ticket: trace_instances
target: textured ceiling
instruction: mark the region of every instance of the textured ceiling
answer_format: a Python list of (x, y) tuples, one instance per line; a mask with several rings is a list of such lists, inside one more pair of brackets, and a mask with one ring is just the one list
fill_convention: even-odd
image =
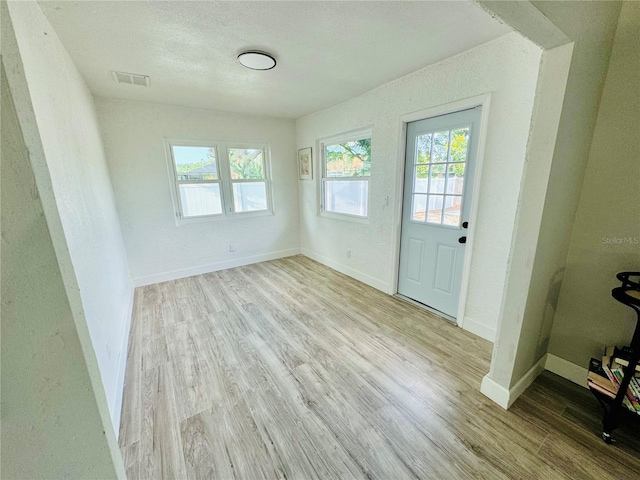
[[(377, 86), (506, 34), (511, 30), (468, 1), (368, 2), (278, 2), (116, 1), (41, 1), (40, 5), (93, 93), (103, 96), (228, 111), (295, 118), (324, 108), (361, 94)], [(237, 63), (236, 56), (245, 49), (266, 50), (279, 60), (276, 69), (263, 72), (248, 70)], [(110, 69), (150, 75), (152, 84), (147, 88), (117, 84), (110, 75)]]

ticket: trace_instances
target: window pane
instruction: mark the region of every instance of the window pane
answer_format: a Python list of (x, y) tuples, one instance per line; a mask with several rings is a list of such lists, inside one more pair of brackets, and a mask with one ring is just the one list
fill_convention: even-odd
[(324, 181), (325, 190), (324, 207), (325, 211), (355, 215), (366, 217), (367, 213), (368, 181)]
[(371, 138), (354, 141), (346, 142), (339, 144), (329, 145), (325, 146), (325, 155), (326, 177), (355, 177), (370, 176), (371, 166)]
[(467, 157), (467, 151), (469, 135), (469, 126), (464, 128), (458, 129), (452, 131), (451, 134), (450, 162), (465, 162)]
[(427, 206), (427, 195), (413, 195), (412, 216), (412, 220), (421, 222), (425, 221)]
[(265, 178), (264, 173), (264, 166), (263, 149), (228, 148), (228, 152), (231, 175), (231, 179), (261, 179)]
[(437, 165), (433, 163), (431, 166), (429, 186), (429, 193), (444, 193), (445, 173), (445, 169), (446, 165), (442, 164)]
[(173, 156), (178, 180), (218, 180), (216, 160), (216, 149), (211, 147), (173, 146), (172, 145)]
[(182, 210), (183, 217), (193, 217), (197, 216), (222, 214), (222, 207), (219, 184), (215, 183), (209, 184), (199, 183), (197, 184), (180, 184), (179, 187)]
[(416, 163), (419, 164), (429, 163), (430, 159), (431, 151), (430, 153), (431, 146), (432, 134), (427, 134), (418, 136), (416, 142)]
[(446, 193), (451, 194), (455, 194), (462, 195), (464, 185), (465, 163), (457, 163), (455, 164), (448, 164), (448, 177), (447, 182)]
[(414, 177), (414, 192), (419, 193), (426, 193), (428, 184), (428, 175), (429, 167), (426, 165), (419, 165), (415, 168)]
[(462, 197), (458, 196), (446, 196), (445, 201), (444, 217), (443, 224), (447, 225), (456, 226), (460, 226), (461, 205)]
[(233, 183), (234, 207), (236, 212), (242, 212), (267, 210), (266, 182), (248, 182), (246, 183)]
[(449, 131), (444, 131), (442, 132), (437, 132), (433, 134), (433, 141), (432, 156), (431, 161), (435, 163), (441, 162), (443, 163), (447, 161), (448, 148), (449, 142)]
[(427, 212), (427, 222), (440, 224), (442, 217), (443, 195), (429, 195), (428, 199)]

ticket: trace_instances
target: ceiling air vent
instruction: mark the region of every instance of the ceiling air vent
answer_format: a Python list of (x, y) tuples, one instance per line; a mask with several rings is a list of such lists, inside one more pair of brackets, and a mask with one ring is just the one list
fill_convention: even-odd
[(122, 84), (127, 84), (148, 87), (150, 83), (150, 77), (145, 75), (136, 74), (117, 71), (111, 71), (111, 75), (116, 82)]

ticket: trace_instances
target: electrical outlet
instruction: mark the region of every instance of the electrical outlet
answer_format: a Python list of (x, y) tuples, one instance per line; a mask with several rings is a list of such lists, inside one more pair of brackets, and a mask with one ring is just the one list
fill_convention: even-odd
[(229, 252), (235, 252), (236, 250), (235, 246), (233, 244), (229, 244)]
[(347, 258), (351, 258), (351, 250), (347, 250)]

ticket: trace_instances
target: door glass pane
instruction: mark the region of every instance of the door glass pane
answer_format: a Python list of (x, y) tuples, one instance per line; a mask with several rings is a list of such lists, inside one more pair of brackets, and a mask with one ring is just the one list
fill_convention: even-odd
[(464, 183), (465, 163), (457, 163), (453, 164), (448, 164), (448, 175), (447, 182), (446, 193), (451, 194), (456, 194), (461, 195), (463, 191)]
[(266, 182), (237, 182), (232, 184), (233, 186), (234, 204), (235, 212), (243, 212), (267, 210)]
[(174, 163), (178, 180), (217, 180), (218, 178), (216, 159), (216, 151), (214, 147), (175, 146), (171, 146), (172, 150)]
[(265, 178), (264, 173), (264, 166), (263, 149), (238, 148), (228, 148), (229, 163), (231, 178), (235, 180), (238, 179), (261, 179)]
[(467, 157), (468, 142), (469, 136), (469, 126), (464, 128), (456, 129), (451, 132), (451, 137), (450, 162), (465, 162)]
[(442, 164), (432, 164), (431, 166), (429, 184), (429, 193), (444, 193), (445, 183), (445, 169), (446, 165)]
[(419, 195), (413, 195), (412, 214), (412, 221), (424, 222), (426, 217), (427, 197), (426, 195), (422, 195), (418, 194)]
[(180, 184), (179, 187), (183, 217), (192, 217), (208, 215), (222, 214), (222, 206), (220, 192), (220, 187), (218, 183), (213, 183), (209, 184), (203, 183), (197, 183), (193, 184)]
[(332, 181), (328, 180), (324, 182), (325, 195), (324, 202), (324, 210), (330, 212), (341, 213), (366, 217), (367, 213), (368, 181), (364, 180), (352, 181)]
[(432, 150), (431, 161), (435, 163), (443, 163), (447, 162), (448, 151), (449, 141), (449, 131), (445, 131), (441, 132), (437, 132), (433, 134), (433, 145)]
[(442, 223), (442, 211), (444, 195), (428, 195), (427, 223), (434, 223), (438, 224)]
[(445, 199), (444, 217), (443, 222), (444, 225), (456, 226), (460, 226), (461, 204), (462, 197), (458, 196), (446, 196)]
[(429, 167), (426, 165), (419, 165), (415, 167), (414, 178), (414, 193), (426, 193), (428, 185), (428, 177)]
[(416, 164), (422, 164), (428, 163), (430, 162), (432, 135), (430, 132), (429, 134), (421, 135), (417, 137), (416, 144)]

